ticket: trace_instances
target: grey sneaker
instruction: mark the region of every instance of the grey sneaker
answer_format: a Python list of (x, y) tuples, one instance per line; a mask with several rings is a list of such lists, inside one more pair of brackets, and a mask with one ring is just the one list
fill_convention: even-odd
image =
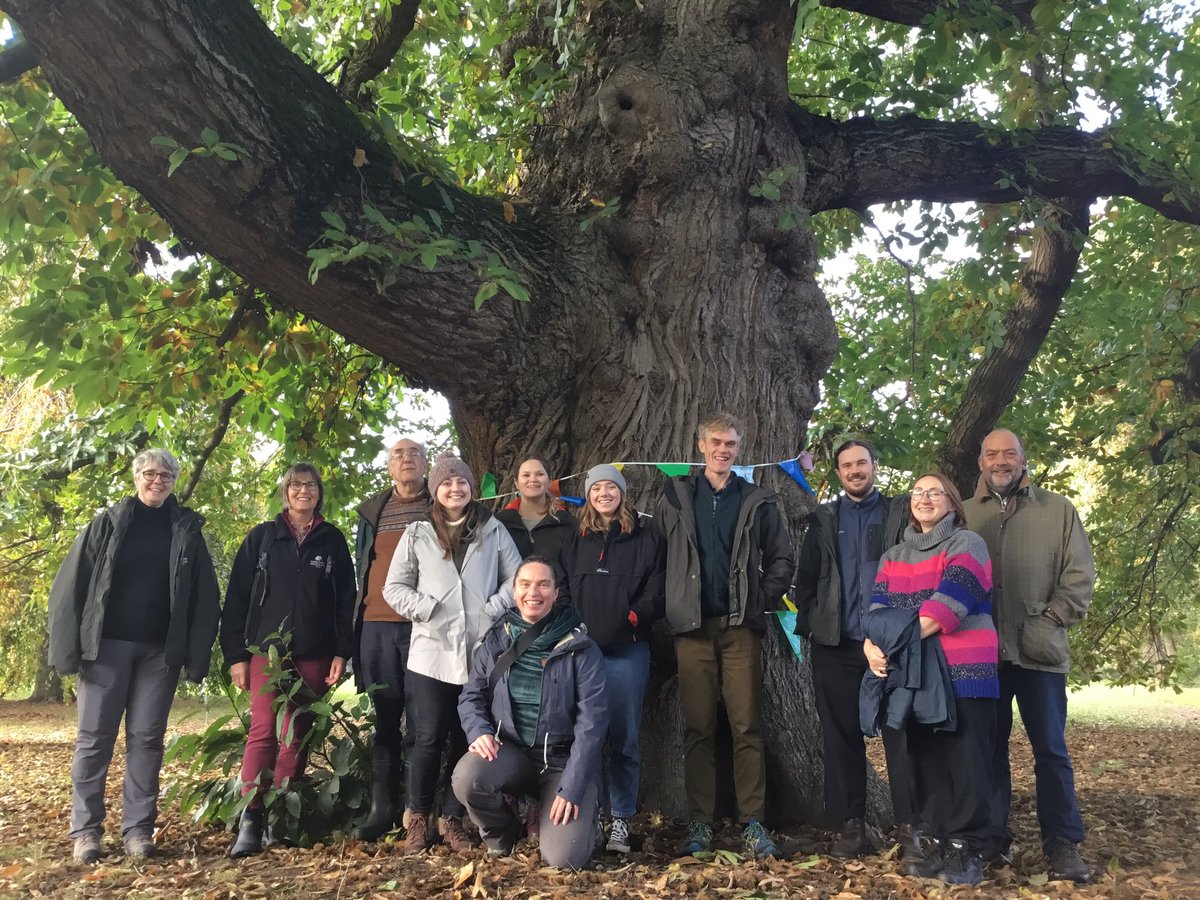
[(96, 862), (103, 856), (100, 834), (86, 834), (74, 839), (73, 858), (75, 862)]
[(696, 853), (710, 851), (712, 841), (712, 830), (710, 826), (698, 820), (693, 820), (690, 824), (684, 840), (680, 847), (679, 852), (681, 856), (691, 855)]
[(606, 848), (608, 852), (623, 854), (629, 854), (631, 849), (627, 819), (622, 818), (613, 818)]
[(752, 854), (756, 859), (779, 858), (781, 853), (767, 830), (758, 820), (751, 818), (743, 831), (743, 841), (747, 852)]
[(142, 832), (133, 832), (125, 836), (123, 840), (125, 855), (135, 859), (153, 857), (156, 853), (156, 846), (152, 835)]

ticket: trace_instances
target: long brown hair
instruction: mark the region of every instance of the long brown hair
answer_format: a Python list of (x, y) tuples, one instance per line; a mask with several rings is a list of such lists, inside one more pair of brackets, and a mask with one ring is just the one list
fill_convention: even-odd
[[(951, 503), (952, 511), (957, 517), (957, 522), (965, 527), (966, 519), (962, 500), (959, 491), (950, 479), (940, 472), (931, 471), (922, 474), (914, 480), (914, 485), (922, 479), (927, 477), (936, 479), (946, 493)], [(920, 530), (921, 526), (912, 514), (912, 499), (910, 491), (909, 506), (909, 524), (915, 529)]]
[[(607, 526), (603, 523), (602, 517), (585, 497), (585, 503), (579, 514), (580, 528), (580, 534), (585, 536), (589, 531), (599, 534), (605, 533), (611, 525)], [(621, 502), (611, 518), (619, 523), (621, 533), (628, 534), (633, 530), (635, 515), (628, 502), (625, 493), (621, 491)]]
[(439, 544), (444, 551), (443, 559), (451, 559), (454, 552), (468, 536), (472, 534), (478, 521), (479, 502), (472, 499), (464, 509), (465, 521), (455, 529), (450, 526), (445, 508), (435, 498), (430, 504), (428, 515), (433, 527)]

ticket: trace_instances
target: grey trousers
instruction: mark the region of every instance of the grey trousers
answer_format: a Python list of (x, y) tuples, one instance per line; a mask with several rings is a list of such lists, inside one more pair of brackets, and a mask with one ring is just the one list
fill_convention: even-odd
[(179, 676), (179, 668), (166, 665), (163, 645), (102, 639), (96, 661), (81, 663), (77, 685), (78, 734), (71, 770), (73, 797), (70, 837), (103, 833), (105, 813), (104, 795), (105, 783), (122, 716), (125, 720), (126, 762), (123, 797), (122, 837), (135, 833), (152, 834), (155, 824), (166, 724)]
[(590, 784), (579, 803), (580, 811), (578, 819), (556, 826), (550, 820), (550, 809), (557, 793), (563, 771), (551, 769), (541, 772), (541, 762), (536, 753), (503, 743), (495, 760), (487, 761), (469, 752), (461, 758), (454, 771), (452, 783), (455, 794), (465, 806), (489, 849), (510, 851), (520, 834), (521, 825), (502, 795), (537, 796), (540, 808), (540, 830), (539, 847), (543, 864), (551, 867), (580, 870), (590, 861), (595, 845), (599, 826), (598, 784)]

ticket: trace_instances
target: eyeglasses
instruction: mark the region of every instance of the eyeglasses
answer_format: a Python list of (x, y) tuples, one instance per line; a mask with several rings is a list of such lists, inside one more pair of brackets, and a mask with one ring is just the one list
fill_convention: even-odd
[(412, 460), (419, 460), (424, 458), (424, 453), (416, 449), (400, 449), (392, 451), (391, 455), (393, 459)]
[(318, 489), (318, 483), (314, 481), (292, 481), (288, 483), (288, 490), (290, 491), (297, 492), (301, 490), (308, 490), (310, 491)]
[(939, 489), (929, 489), (927, 490), (914, 490), (911, 495), (913, 499), (927, 499), (935, 501), (949, 495), (946, 491)]
[(143, 470), (140, 474), (141, 478), (148, 483), (160, 482), (166, 484), (174, 482), (176, 476), (166, 472), (148, 471)]

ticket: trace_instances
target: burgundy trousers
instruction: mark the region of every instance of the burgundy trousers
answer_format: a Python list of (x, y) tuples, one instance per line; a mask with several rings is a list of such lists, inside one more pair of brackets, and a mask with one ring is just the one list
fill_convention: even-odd
[[(251, 724), (244, 754), (241, 775), (244, 795), (257, 785), (260, 793), (250, 804), (252, 808), (262, 808), (261, 797), (268, 787), (262, 780), (263, 773), (273, 769), (273, 786), (281, 786), (285, 780), (293, 781), (303, 773), (307, 754), (300, 746), (312, 725), (313, 717), (307, 714), (297, 714), (297, 705), (288, 700), (280, 727), (277, 733), (277, 715), (274, 703), (279, 691), (267, 687), (266, 660), (261, 656), (254, 656), (250, 663)], [(299, 658), (289, 663), (310, 691), (308, 699), (323, 696), (327, 688), (325, 681), (332, 662), (332, 658)], [(282, 742), (281, 736), (291, 737), (287, 743)], [(307, 692), (297, 694), (302, 700)]]

